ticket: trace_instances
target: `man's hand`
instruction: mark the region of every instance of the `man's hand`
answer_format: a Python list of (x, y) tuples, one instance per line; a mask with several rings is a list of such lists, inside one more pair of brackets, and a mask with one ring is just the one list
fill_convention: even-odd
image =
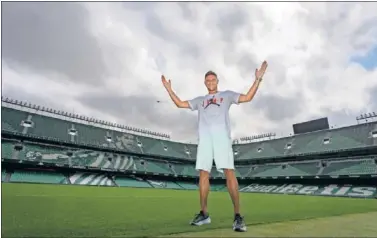
[(265, 61), (264, 61), (261, 66), (259, 70), (257, 69), (255, 70), (255, 74), (256, 80), (261, 81), (265, 73), (268, 66), (267, 62)]
[(268, 66), (267, 62), (265, 61), (264, 61), (261, 66), (260, 69), (256, 69), (255, 72), (255, 76), (256, 78), (253, 84), (247, 93), (248, 94), (241, 94), (238, 100), (239, 103), (249, 102), (252, 100), (256, 93), (261, 81), (262, 81), (264, 74), (265, 73)]
[(188, 101), (181, 101), (181, 100), (173, 91), (171, 87), (171, 80), (166, 80), (165, 76), (163, 74), (161, 77), (161, 80), (170, 97), (175, 104), (178, 108), (188, 108), (190, 107)]
[(163, 84), (167, 91), (168, 89), (168, 91), (171, 90), (171, 80), (168, 80), (168, 82), (163, 74), (161, 77), (161, 79)]

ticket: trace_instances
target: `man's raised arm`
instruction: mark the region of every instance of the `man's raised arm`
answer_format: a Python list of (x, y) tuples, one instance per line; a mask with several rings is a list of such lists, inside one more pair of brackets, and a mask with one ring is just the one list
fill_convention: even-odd
[(171, 80), (167, 81), (164, 76), (163, 74), (161, 77), (162, 82), (170, 97), (175, 104), (178, 108), (190, 108), (188, 101), (182, 101), (174, 92), (171, 87)]
[(268, 65), (266, 61), (265, 60), (262, 64), (260, 70), (256, 69), (255, 74), (256, 79), (255, 80), (253, 84), (247, 93), (248, 94), (241, 94), (239, 97), (238, 103), (250, 102), (253, 98), (255, 95), (262, 80), (264, 74), (266, 70)]

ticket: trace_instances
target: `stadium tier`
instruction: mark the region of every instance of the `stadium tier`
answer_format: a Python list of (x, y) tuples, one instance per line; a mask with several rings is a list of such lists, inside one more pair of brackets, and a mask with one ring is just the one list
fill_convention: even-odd
[[(157, 188), (187, 190), (198, 190), (198, 173), (195, 169), (196, 145), (177, 142), (127, 131), (120, 126), (116, 127), (102, 124), (97, 120), (86, 120), (82, 117), (39, 107), (20, 105), (16, 108), (5, 103), (2, 107), (2, 141), (1, 145), (2, 169), (2, 183), (30, 183), (118, 187)], [(367, 189), (363, 187), (347, 186), (339, 189), (331, 187), (325, 184), (313, 186), (308, 186), (286, 183), (259, 185), (248, 181), (275, 181), (286, 180), (307, 181), (339, 179), (355, 177), (363, 179), (375, 179), (377, 175), (377, 150), (363, 154), (354, 154), (347, 152), (340, 156), (340, 151), (344, 149), (355, 151), (360, 148), (364, 151), (377, 145), (377, 122), (363, 124), (291, 136), (282, 138), (244, 144), (234, 144), (235, 172), (240, 182), (240, 192), (261, 192), (365, 197), (376, 196), (376, 185)], [(224, 174), (212, 167), (210, 187), (212, 191), (227, 191)], [(314, 152), (322, 156), (317, 157)], [(331, 150), (332, 154), (327, 155)]]
[[(42, 170), (16, 170), (12, 172), (7, 172), (2, 169), (2, 181), (5, 182), (42, 183), (40, 184), (64, 184), (75, 185), (98, 186), (110, 186), (127, 187), (150, 188), (163, 188), (172, 189), (195, 190), (199, 188), (196, 184), (189, 182), (184, 182), (162, 181), (144, 179), (134, 176), (109, 176), (104, 173), (82, 172), (70, 173), (65, 175), (58, 172)], [(226, 188), (224, 184), (211, 184), (211, 190), (218, 191)]]
[[(152, 155), (190, 160), (195, 160), (196, 152), (196, 145), (175, 142), (168, 140), (139, 135), (115, 128), (110, 129), (98, 123), (91, 122), (71, 117), (66, 113), (61, 112), (60, 114), (54, 110), (38, 108), (38, 110), (23, 106), (17, 108), (4, 104), (2, 107), (2, 131), (37, 137), (46, 138), (62, 141), (97, 146), (122, 150), (128, 152), (132, 152), (144, 155)], [(377, 146), (377, 122), (373, 122), (363, 124), (302, 134), (281, 138), (243, 144), (237, 144), (233, 145), (236, 160), (243, 160), (260, 159), (290, 155), (308, 154), (308, 153), (332, 151), (354, 148), (361, 148), (371, 146)]]
[(242, 160), (261, 158), (268, 158), (286, 155), (295, 155), (309, 153), (314, 153), (354, 148), (360, 148), (377, 145), (377, 121), (365, 124), (355, 125), (347, 127), (332, 129), (296, 135), (288, 137), (244, 144), (236, 145), (233, 146), (237, 159)]
[(35, 112), (30, 112), (30, 108), (23, 108), (27, 111), (2, 106), (2, 131), (12, 132), (39, 137), (75, 143), (95, 145), (103, 147), (114, 148), (130, 152), (145, 154), (150, 154), (168, 157), (173, 157), (187, 159), (191, 159), (195, 158), (196, 152), (196, 145), (186, 144), (139, 135), (137, 135), (114, 129), (107, 129), (100, 124), (90, 123), (86, 121), (77, 122), (78, 120), (73, 121), (73, 118), (65, 117), (61, 115), (57, 118), (52, 115), (46, 115)]
[[(47, 165), (66, 166), (77, 168), (100, 169), (110, 171), (129, 171), (137, 173), (150, 173), (158, 175), (175, 176), (182, 176), (197, 177), (198, 173), (195, 169), (193, 163), (179, 163), (167, 160), (158, 160), (150, 158), (140, 157), (114, 153), (110, 153), (92, 150), (70, 148), (37, 143), (19, 143), (15, 141), (7, 140), (3, 140), (1, 145), (2, 147), (2, 159), (36, 162)], [(319, 160), (297, 161), (273, 163), (268, 163), (256, 165), (236, 165), (236, 175), (241, 178), (246, 177), (275, 177), (298, 176), (335, 175), (352, 175), (377, 174), (376, 156), (363, 156), (338, 159), (327, 159), (325, 164)], [(211, 177), (224, 178), (224, 174), (219, 172), (214, 167), (211, 172)]]
[(62, 166), (64, 165), (79, 168), (90, 168), (107, 169), (117, 171), (121, 171), (128, 170), (140, 172), (146, 172), (170, 175), (185, 175), (196, 176), (197, 174), (193, 166), (192, 165), (173, 163), (165, 161), (149, 160), (142, 158), (98, 151), (77, 149), (32, 143), (23, 143), (21, 151), (16, 149), (17, 145), (22, 145), (16, 142), (3, 140), (1, 145), (2, 147), (2, 158), (24, 161), (40, 162), (41, 163)]
[(45, 171), (41, 172), (33, 171), (14, 171), (10, 176), (8, 181), (13, 182), (23, 182), (38, 183), (59, 184), (66, 184), (66, 178), (61, 174), (53, 172), (49, 172)]

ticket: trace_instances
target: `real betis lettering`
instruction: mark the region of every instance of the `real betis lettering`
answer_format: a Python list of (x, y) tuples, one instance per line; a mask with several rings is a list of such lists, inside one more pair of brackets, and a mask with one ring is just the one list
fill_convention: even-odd
[(239, 190), (242, 192), (250, 192), (269, 193), (292, 194), (311, 195), (334, 196), (360, 197), (370, 198), (374, 198), (377, 194), (377, 187), (365, 186), (340, 186), (335, 184), (324, 186), (311, 186), (299, 184), (270, 185), (252, 184)]

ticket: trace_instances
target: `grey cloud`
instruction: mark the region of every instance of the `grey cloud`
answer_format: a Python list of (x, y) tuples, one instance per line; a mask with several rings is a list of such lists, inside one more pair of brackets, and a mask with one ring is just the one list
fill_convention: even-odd
[(302, 51), (307, 51), (308, 47), (309, 46), (305, 43), (301, 43), (300, 45), (294, 47), (294, 49)]
[(250, 14), (242, 9), (242, 5), (237, 5), (232, 3), (228, 3), (229, 5), (229, 9), (228, 7), (226, 13), (222, 14), (215, 14), (219, 16), (218, 17), (216, 23), (216, 25), (219, 29), (224, 40), (229, 43), (234, 43), (237, 39), (237, 31), (248, 23), (249, 15)]
[(303, 105), (300, 99), (299, 101), (300, 96), (296, 95), (292, 97), (281, 97), (274, 95), (257, 95), (249, 108), (250, 109), (262, 110), (269, 119), (273, 121), (283, 121), (295, 116), (300, 113), (303, 109)]
[(193, 5), (193, 4), (197, 5), (198, 4), (205, 4), (205, 2), (201, 3), (197, 2), (192, 3), (190, 2), (126, 2), (122, 3), (124, 8), (139, 11), (146, 13), (150, 13), (153, 12), (155, 7), (162, 4), (166, 7), (167, 7), (171, 4), (176, 4), (180, 7), (183, 17), (192, 20), (195, 18), (195, 12), (189, 7)]
[(130, 9), (138, 11), (144, 11), (142, 12), (149, 11), (153, 11), (153, 9), (157, 4), (161, 4), (162, 3), (154, 2), (123, 2), (122, 4), (124, 8), (128, 10)]
[(163, 24), (162, 22), (157, 15), (152, 10), (146, 17), (145, 25), (148, 30), (155, 35), (160, 37), (164, 39), (168, 39), (174, 41), (174, 37), (175, 37)]
[(261, 62), (256, 61), (252, 52), (240, 51), (226, 51), (224, 52), (223, 53), (223, 58), (225, 65), (229, 66), (233, 66), (237, 68), (243, 78), (252, 79), (255, 71), (255, 68), (259, 67), (259, 66)]
[[(177, 2), (177, 3), (181, 9), (182, 13), (184, 17), (190, 19), (190, 20), (194, 20), (195, 18), (195, 12), (190, 9), (190, 5), (193, 3), (187, 2)], [(193, 4), (197, 4), (199, 3), (195, 3)]]
[[(284, 66), (282, 60), (283, 56), (281, 55), (273, 55), (275, 56), (271, 56), (267, 59), (269, 65), (267, 71), (265, 75), (265, 80), (269, 80), (269, 73), (272, 72), (276, 77), (274, 83), (274, 87), (278, 89), (276, 90), (281, 90), (281, 89), (287, 81), (287, 73), (288, 67)], [(254, 68), (259, 68), (262, 62), (258, 62), (259, 64)], [(255, 69), (252, 70), (253, 76), (255, 72)]]
[(322, 70), (326, 70), (330, 68), (331, 66), (331, 64), (330, 59), (323, 57), (314, 56), (307, 60), (307, 67), (310, 68), (317, 68)]
[[(374, 17), (368, 20), (362, 25), (358, 28), (355, 31), (354, 37), (364, 36), (371, 32), (372, 31), (376, 32), (377, 27), (376, 24), (377, 20), (377, 16)], [(377, 8), (377, 5), (376, 6)]]
[(335, 128), (356, 124), (356, 117), (359, 116), (357, 113), (351, 111), (343, 110), (333, 110), (326, 108), (321, 109), (321, 114), (318, 115), (317, 118), (326, 117), (328, 117), (330, 128), (334, 127)]
[(169, 29), (153, 11), (147, 13), (145, 24), (145, 28), (153, 34), (162, 39), (167, 41), (168, 43), (173, 44), (178, 46), (181, 54), (185, 56), (185, 58), (190, 56), (195, 59), (200, 56), (200, 50), (196, 42), (189, 41), (191, 40), (190, 34), (185, 34), (179, 35), (175, 32)]
[(327, 73), (326, 73), (328, 69), (332, 67), (330, 59), (323, 57), (323, 58), (316, 56), (312, 56), (310, 60), (309, 58), (306, 63), (306, 68), (310, 70), (311, 73), (312, 71), (312, 75), (310, 76), (312, 80), (311, 80), (307, 82), (307, 86), (316, 91), (321, 91), (326, 84), (330, 81), (336, 79), (330, 78), (329, 77)]
[(66, 76), (73, 81), (79, 81), (89, 83), (100, 83), (103, 78), (108, 74), (105, 64), (102, 58), (101, 50), (96, 41), (89, 33), (88, 14), (83, 6), (78, 3), (60, 2), (7, 2), (2, 4), (2, 54), (4, 60), (9, 64), (21, 64), (25, 67), (29, 67), (36, 71), (42, 73), (46, 71), (58, 72)]
[[(240, 73), (243, 79), (249, 80), (251, 85), (255, 77), (254, 78), (255, 73), (255, 69), (259, 68), (262, 62), (257, 61), (255, 55), (251, 52), (245, 52), (231, 53), (233, 52), (228, 53), (224, 52), (224, 61), (226, 65), (232, 65), (236, 67)], [(287, 68), (283, 65), (281, 61), (282, 57), (281, 55), (274, 55), (264, 59), (268, 61), (269, 66), (265, 76), (266, 80), (270, 80), (269, 75), (270, 72), (277, 76), (276, 80), (274, 83), (275, 87), (278, 88), (283, 85), (286, 80), (286, 76)]]
[(171, 105), (167, 106), (162, 103), (156, 103), (156, 99), (152, 96), (143, 96), (141, 95), (129, 96), (107, 95), (85, 94), (77, 99), (84, 105), (102, 112), (103, 113), (108, 113), (121, 120), (117, 123), (122, 123), (126, 125), (138, 127), (141, 125), (148, 125), (149, 129), (164, 132), (173, 133), (174, 138), (186, 139), (187, 138), (195, 138), (195, 134), (197, 129), (197, 118), (195, 113), (190, 113), (186, 110), (177, 108)]
[(259, 66), (257, 62), (254, 59), (251, 54), (245, 52), (243, 53), (242, 53), (236, 62), (236, 65), (242, 77), (252, 79), (254, 76), (255, 72), (255, 68), (258, 68)]
[[(328, 117), (330, 127), (334, 127), (336, 128), (338, 127), (352, 125), (357, 123), (356, 117), (357, 118), (362, 113), (368, 113), (373, 112), (374, 109), (375, 113), (377, 110), (377, 87), (375, 87), (370, 89), (370, 90), (365, 93), (370, 93), (370, 98), (369, 102), (366, 102), (364, 107), (362, 107), (357, 111), (353, 111), (345, 109), (341, 110), (334, 110), (328, 107), (325, 107), (321, 108), (320, 112), (321, 113), (317, 115), (317, 118), (324, 117)], [(368, 111), (368, 110), (372, 110), (372, 111)]]
[[(191, 33), (178, 34), (169, 28), (166, 22), (161, 21), (160, 17), (155, 13), (153, 9), (144, 4), (143, 7), (138, 6), (138, 10), (145, 12), (146, 17), (145, 20), (145, 27), (149, 32), (170, 44), (177, 46), (179, 50), (179, 54), (183, 56), (177, 64), (183, 67), (187, 67), (188, 64), (200, 71), (206, 71), (211, 66), (211, 62), (206, 60), (199, 62), (198, 60), (205, 51), (201, 50), (200, 42), (194, 42), (192, 39)], [(240, 5), (232, 4), (231, 12), (220, 12), (210, 17), (207, 23), (208, 30), (214, 31), (216, 29), (220, 30), (223, 40), (227, 40), (228, 49), (225, 53), (224, 61), (230, 62), (228, 55), (234, 51), (234, 47), (231, 38), (237, 38), (236, 31), (247, 24), (248, 14), (244, 11)], [(190, 3), (179, 3), (183, 15), (191, 20), (195, 19), (195, 15), (190, 8)], [(234, 58), (234, 64), (239, 64), (236, 53), (230, 58)], [(155, 49), (154, 42), (151, 42), (153, 48)], [(240, 63), (242, 68), (244, 63)], [(198, 5), (202, 3), (194, 3)], [(207, 54), (204, 58), (208, 58)]]
[(160, 70), (161, 72), (165, 72), (166, 68), (167, 61), (166, 59), (161, 52), (158, 52), (156, 58), (155, 56), (155, 61), (157, 66)]
[(373, 47), (373, 44), (370, 44), (370, 42), (364, 42), (360, 39), (365, 39), (366, 36), (372, 36), (377, 37), (377, 17), (373, 17), (373, 18), (367, 21), (362, 25), (359, 28), (355, 29), (355, 31), (352, 35), (349, 40), (350, 44), (353, 45), (354, 49), (364, 51), (362, 50), (367, 50)]

